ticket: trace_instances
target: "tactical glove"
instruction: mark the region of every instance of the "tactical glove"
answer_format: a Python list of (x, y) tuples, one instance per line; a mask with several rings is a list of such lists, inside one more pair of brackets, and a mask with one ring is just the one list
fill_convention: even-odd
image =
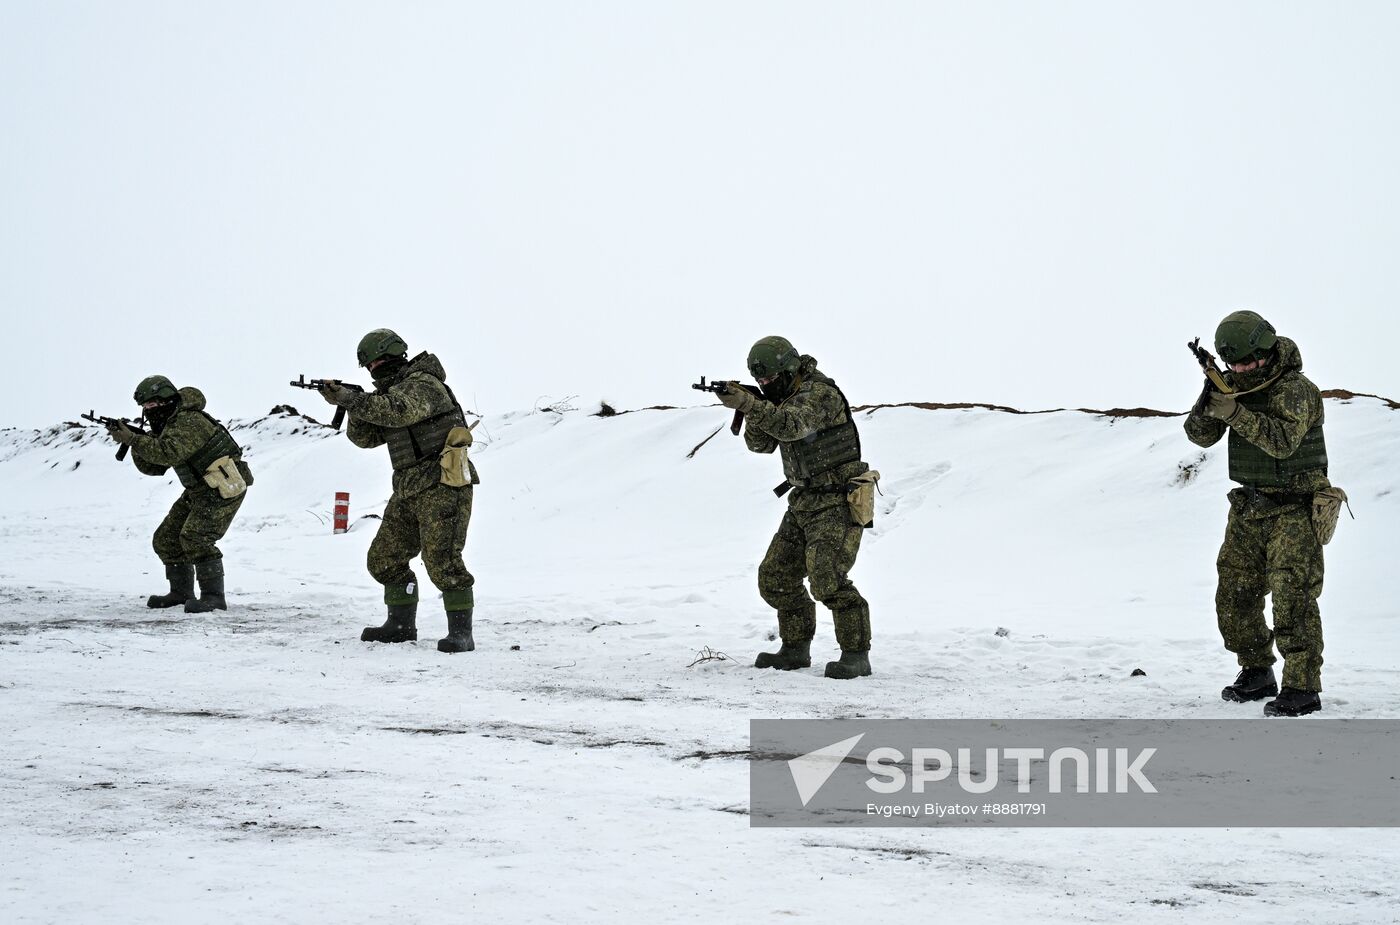
[(1239, 415), (1240, 407), (1233, 395), (1213, 391), (1210, 395), (1205, 412), (1207, 416), (1220, 420), (1229, 424)]
[(319, 393), (328, 404), (339, 406), (346, 404), (348, 400), (354, 393), (349, 389), (345, 388), (338, 383), (330, 383), (320, 388)]
[(118, 443), (124, 445), (129, 445), (135, 442), (137, 434), (129, 429), (124, 422), (107, 425), (109, 435)]
[(1191, 414), (1203, 415), (1206, 411), (1210, 396), (1215, 390), (1211, 382), (1206, 380), (1202, 391), (1193, 405), (1191, 409)]
[(725, 384), (728, 390), (718, 395), (719, 400), (724, 406), (743, 413), (749, 413), (756, 403), (755, 397), (737, 383), (729, 382)]

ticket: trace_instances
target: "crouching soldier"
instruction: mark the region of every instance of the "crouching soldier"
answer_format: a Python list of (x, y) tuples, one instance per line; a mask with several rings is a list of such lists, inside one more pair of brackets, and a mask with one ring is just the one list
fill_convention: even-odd
[(361, 339), (357, 353), (359, 364), (369, 370), (374, 382), (373, 392), (358, 392), (333, 384), (321, 391), (325, 400), (348, 411), (347, 437), (358, 447), (371, 448), (387, 444), (393, 472), (392, 494), (367, 557), (369, 573), (383, 586), (388, 618), (381, 626), (364, 628), (361, 641), (394, 643), (417, 640), (416, 614), (420, 586), (409, 562), (421, 553), (429, 577), (442, 593), (449, 632), (436, 646), (444, 653), (472, 651), (473, 579), (462, 558), (478, 475), (466, 452), (472, 440), (463, 409), (445, 382), (446, 374), (438, 358), (426, 351), (408, 360), (406, 343), (390, 329), (376, 329)]
[[(1303, 374), (1300, 348), (1255, 312), (1241, 311), (1228, 315), (1216, 329), (1215, 349), (1228, 368), (1223, 377), (1228, 393), (1208, 383), (1183, 426), (1190, 441), (1207, 448), (1228, 434), (1229, 478), (1241, 486), (1229, 492), (1230, 508), (1223, 542), (1217, 558), (1216, 614), (1225, 647), (1236, 655), (1241, 670), (1233, 683), (1222, 689), (1222, 699), (1240, 703), (1274, 697), (1264, 707), (1265, 716), (1296, 716), (1319, 711), (1323, 641), (1318, 599), (1323, 589), (1323, 543), (1330, 538), (1345, 494), (1330, 486), (1323, 430), (1324, 408), (1319, 388)], [(1284, 658), (1281, 692), (1273, 671), (1275, 645)], [(1265, 595), (1272, 595), (1273, 628), (1264, 618)]]
[[(153, 536), (153, 548), (165, 566), (170, 591), (148, 598), (150, 608), (167, 608), (183, 604), (186, 612), (199, 613), (226, 609), (224, 560), (216, 543), (226, 534), (246, 495), (246, 488), (253, 484), (253, 473), (241, 457), (241, 448), (224, 426), (205, 411), (205, 396), (193, 386), (176, 389), (168, 378), (156, 375), (142, 380), (134, 394), (150, 433), (138, 433), (117, 422), (107, 428), (117, 442), (130, 446), (135, 467), (145, 475), (162, 476), (171, 468), (185, 489)], [(197, 576), (200, 594), (195, 597), (194, 582)]]
[[(871, 630), (868, 604), (848, 576), (856, 560), (864, 528), (873, 524), (873, 491), (878, 476), (861, 458), (860, 439), (847, 400), (835, 382), (818, 370), (815, 358), (799, 354), (790, 342), (780, 337), (765, 337), (752, 346), (747, 367), (758, 384), (761, 397), (738, 383), (727, 383), (728, 391), (718, 395), (722, 403), (746, 416), (744, 435), (748, 450), (759, 453), (780, 452), (786, 481), (775, 491), (780, 495), (789, 491), (787, 510), (758, 570), (760, 596), (776, 610), (782, 644), (778, 652), (758, 654), (755, 667), (789, 670), (811, 666), (810, 644), (815, 632), (815, 598), (831, 610), (841, 657), (825, 666), (825, 677), (847, 679), (871, 675), (869, 656)], [(810, 583), (810, 596), (803, 579)]]

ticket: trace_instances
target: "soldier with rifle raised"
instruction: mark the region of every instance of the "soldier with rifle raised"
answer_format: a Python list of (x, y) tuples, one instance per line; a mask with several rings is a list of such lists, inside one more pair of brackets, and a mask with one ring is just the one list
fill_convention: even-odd
[[(137, 470), (148, 476), (163, 476), (173, 468), (184, 490), (153, 535), (153, 548), (165, 567), (170, 591), (148, 597), (148, 608), (165, 608), (183, 605), (188, 614), (227, 609), (223, 556), (216, 543), (226, 534), (253, 481), (252, 472), (242, 457), (242, 450), (227, 428), (205, 411), (205, 397), (197, 387), (176, 388), (167, 377), (156, 375), (141, 380), (133, 396), (142, 409), (142, 419), (150, 429), (139, 430), (139, 422), (85, 415), (105, 425), (112, 438), (122, 445), (116, 458), (122, 459), (128, 447)], [(196, 577), (200, 594), (194, 594)]]
[(758, 654), (754, 667), (787, 670), (811, 667), (810, 645), (815, 633), (815, 599), (831, 610), (841, 657), (826, 664), (825, 677), (847, 679), (871, 675), (869, 606), (849, 577), (865, 529), (873, 525), (875, 484), (879, 477), (862, 459), (859, 434), (846, 397), (834, 381), (820, 371), (814, 358), (800, 354), (785, 337), (765, 337), (756, 342), (748, 354), (748, 368), (758, 387), (732, 382), (718, 382), (704, 389), (717, 392), (720, 402), (735, 411), (734, 431), (742, 425), (747, 449), (759, 453), (780, 452), (785, 479), (774, 491), (779, 497), (788, 494), (788, 508), (757, 572), (760, 596), (776, 610), (781, 646), (778, 652)]
[[(1228, 435), (1229, 478), (1240, 485), (1228, 493), (1230, 507), (1224, 539), (1217, 558), (1216, 616), (1225, 647), (1236, 655), (1240, 669), (1237, 678), (1220, 692), (1226, 701), (1247, 702), (1271, 698), (1263, 709), (1267, 716), (1299, 716), (1320, 710), (1323, 639), (1318, 599), (1323, 587), (1323, 547), (1332, 536), (1346, 494), (1329, 484), (1322, 395), (1316, 385), (1303, 374), (1300, 348), (1254, 311), (1237, 311), (1224, 318), (1215, 332), (1215, 349), (1229, 369), (1216, 369), (1213, 356), (1195, 341), (1189, 344), (1208, 380), (1184, 424), (1189, 440), (1207, 448)], [(1284, 657), (1281, 691), (1274, 673), (1275, 649)], [(1272, 596), (1273, 626), (1264, 617), (1265, 596)]]
[(361, 641), (397, 643), (417, 640), (416, 617), (421, 588), (410, 562), (421, 553), (429, 577), (442, 593), (449, 632), (437, 644), (439, 651), (451, 653), (473, 651), (474, 576), (467, 570), (462, 557), (478, 475), (466, 452), (473, 439), (462, 408), (445, 382), (446, 372), (437, 357), (425, 351), (409, 360), (406, 342), (390, 329), (377, 329), (362, 337), (357, 350), (358, 361), (374, 379), (372, 393), (332, 381), (323, 382), (320, 392), (327, 402), (348, 413), (347, 437), (362, 449), (387, 445), (393, 473), (393, 492), (367, 556), (368, 571), (383, 586), (387, 617), (382, 625), (363, 628)]

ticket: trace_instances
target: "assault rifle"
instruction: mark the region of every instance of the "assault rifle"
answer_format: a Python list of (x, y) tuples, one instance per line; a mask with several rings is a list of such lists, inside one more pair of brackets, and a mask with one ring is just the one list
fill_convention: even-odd
[(1199, 364), (1203, 372), (1217, 391), (1226, 394), (1231, 394), (1237, 391), (1224, 380), (1222, 371), (1216, 366), (1216, 358), (1210, 352), (1200, 345), (1200, 338), (1198, 337), (1187, 345)]
[[(290, 386), (306, 389), (319, 391), (329, 385), (335, 385), (353, 392), (365, 392), (364, 388), (358, 385), (330, 379), (316, 379), (306, 380), (304, 374), (300, 374), (298, 380), (290, 381)], [(337, 406), (330, 426), (337, 430), (341, 428), (346, 412), (345, 408)]]
[[(716, 381), (707, 383), (706, 378), (702, 376), (699, 383), (692, 384), (693, 389), (716, 394), (726, 394), (731, 386), (745, 390), (760, 399), (764, 397), (759, 387), (736, 382)], [(731, 433), (737, 436), (741, 431), (743, 425), (744, 413), (736, 410), (730, 427)]]
[[(124, 424), (130, 429), (138, 433), (145, 434), (143, 419), (126, 419), (113, 417), (97, 416), (92, 409), (86, 414), (80, 415), (81, 418), (110, 428), (119, 425)], [(122, 444), (117, 451), (115, 457), (119, 462), (124, 460), (130, 447), (128, 444)]]

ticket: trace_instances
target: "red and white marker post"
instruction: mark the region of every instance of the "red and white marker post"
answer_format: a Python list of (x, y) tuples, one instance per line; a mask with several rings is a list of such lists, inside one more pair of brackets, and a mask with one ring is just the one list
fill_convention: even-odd
[(333, 524), (333, 534), (342, 534), (348, 532), (349, 492), (337, 492), (335, 496)]

